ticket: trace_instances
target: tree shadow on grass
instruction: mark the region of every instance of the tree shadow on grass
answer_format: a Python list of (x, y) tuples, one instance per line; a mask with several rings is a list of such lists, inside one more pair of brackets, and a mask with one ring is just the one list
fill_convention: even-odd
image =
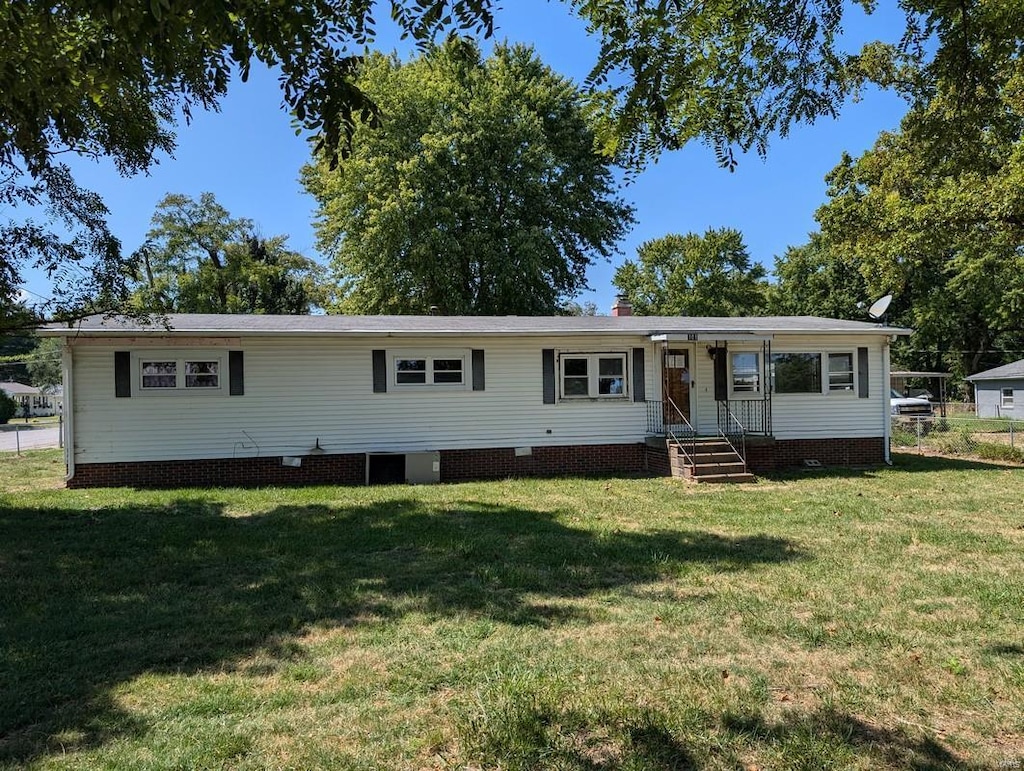
[(277, 643), (287, 656), (290, 637), (314, 626), (352, 625), (399, 618), (406, 613), (473, 614), (507, 623), (547, 625), (572, 619), (572, 611), (555, 602), (658, 580), (690, 562), (711, 563), (717, 570), (741, 570), (802, 557), (789, 541), (767, 536), (729, 538), (695, 530), (606, 534), (568, 527), (552, 513), (467, 502), (441, 510), (412, 499), (351, 506), (283, 506), (251, 516), (233, 517), (212, 497), (174, 501), (164, 506), (96, 509), (0, 509), (0, 569), (6, 593), (0, 606), (0, 761), (24, 761), (55, 750), (95, 746), (113, 738), (146, 730), (115, 704), (113, 688), (144, 673), (192, 673), (227, 664)]
[(933, 735), (923, 735), (903, 725), (888, 727), (875, 725), (860, 718), (835, 709), (825, 708), (809, 713), (792, 711), (777, 721), (769, 721), (759, 714), (725, 715), (722, 724), (727, 733), (752, 748), (762, 745), (779, 748), (801, 758), (800, 767), (817, 767), (824, 768), (849, 765), (852, 757), (867, 759), (874, 767), (924, 770), (969, 771), (986, 768), (961, 759)]
[(863, 767), (918, 770), (979, 771), (985, 767), (961, 759), (936, 738), (903, 726), (883, 727), (834, 709), (820, 709), (812, 712), (792, 711), (778, 719), (767, 719), (759, 711), (718, 714), (701, 709), (692, 709), (670, 715), (661, 711), (621, 704), (610, 711), (572, 710), (526, 698), (515, 704), (504, 704), (498, 712), (501, 721), (470, 726), (476, 733), (459, 736), (474, 763), (516, 771), (555, 768), (565, 771), (595, 771), (611, 769), (643, 769), (647, 771), (686, 771), (712, 767), (815, 768)]

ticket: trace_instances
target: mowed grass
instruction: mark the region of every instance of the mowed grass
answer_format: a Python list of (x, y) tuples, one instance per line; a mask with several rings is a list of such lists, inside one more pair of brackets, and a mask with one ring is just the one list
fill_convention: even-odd
[(141, 491), (59, 489), (60, 456), (46, 451), (0, 458), (0, 766), (43, 768), (216, 769), (534, 769), (1019, 768), (1024, 759), (1024, 471), (992, 465), (903, 456), (892, 469), (779, 477), (744, 487), (692, 487), (666, 479), (543, 480), (415, 487)]

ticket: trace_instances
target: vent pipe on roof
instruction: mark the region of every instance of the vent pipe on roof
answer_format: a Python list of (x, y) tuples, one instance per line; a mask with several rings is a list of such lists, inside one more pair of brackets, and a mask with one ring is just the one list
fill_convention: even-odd
[(429, 316), (440, 316), (440, 310), (439, 306), (435, 305), (431, 305), (429, 309)]

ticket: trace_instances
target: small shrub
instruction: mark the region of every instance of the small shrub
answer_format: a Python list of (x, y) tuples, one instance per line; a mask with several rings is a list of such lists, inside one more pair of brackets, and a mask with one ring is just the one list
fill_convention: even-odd
[(988, 460), (997, 460), (1024, 463), (1024, 449), (1003, 444), (1002, 443), (977, 443), (974, 449), (974, 453), (980, 458)]
[(3, 391), (0, 391), (0, 424), (5, 424), (16, 414), (18, 407), (17, 402)]
[(975, 453), (979, 444), (969, 427), (963, 426), (949, 432), (941, 436), (934, 437), (933, 444), (935, 450), (944, 454), (966, 454)]
[(913, 434), (904, 430), (894, 430), (891, 436), (892, 442), (893, 445), (899, 447), (915, 447), (917, 444), (917, 437)]

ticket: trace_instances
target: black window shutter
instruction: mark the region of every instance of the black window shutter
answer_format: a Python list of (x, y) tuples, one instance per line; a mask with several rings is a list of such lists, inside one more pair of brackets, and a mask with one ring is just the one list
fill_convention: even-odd
[(131, 396), (131, 354), (127, 351), (118, 351), (114, 353), (114, 365), (115, 397), (121, 398)]
[(382, 393), (387, 391), (386, 351), (382, 349), (374, 349), (372, 352), (372, 372), (373, 392), (378, 393)]
[(716, 401), (728, 401), (728, 386), (727, 349), (724, 347), (718, 347), (713, 349), (714, 353), (714, 397)]
[(229, 389), (229, 395), (244, 395), (244, 358), (243, 351), (234, 350), (229, 352), (228, 359)]
[(543, 404), (554, 404), (556, 391), (555, 370), (555, 354), (554, 349), (542, 349), (542, 356), (543, 394)]
[(485, 390), (485, 352), (481, 349), (472, 349), (472, 390), (477, 391), (481, 391)]
[(869, 375), (868, 348), (864, 347), (858, 347), (858, 359), (857, 363), (858, 373), (858, 378), (859, 398), (869, 398)]
[(645, 350), (642, 348), (633, 348), (633, 365), (632, 380), (633, 402), (640, 402), (646, 400), (645, 391)]

